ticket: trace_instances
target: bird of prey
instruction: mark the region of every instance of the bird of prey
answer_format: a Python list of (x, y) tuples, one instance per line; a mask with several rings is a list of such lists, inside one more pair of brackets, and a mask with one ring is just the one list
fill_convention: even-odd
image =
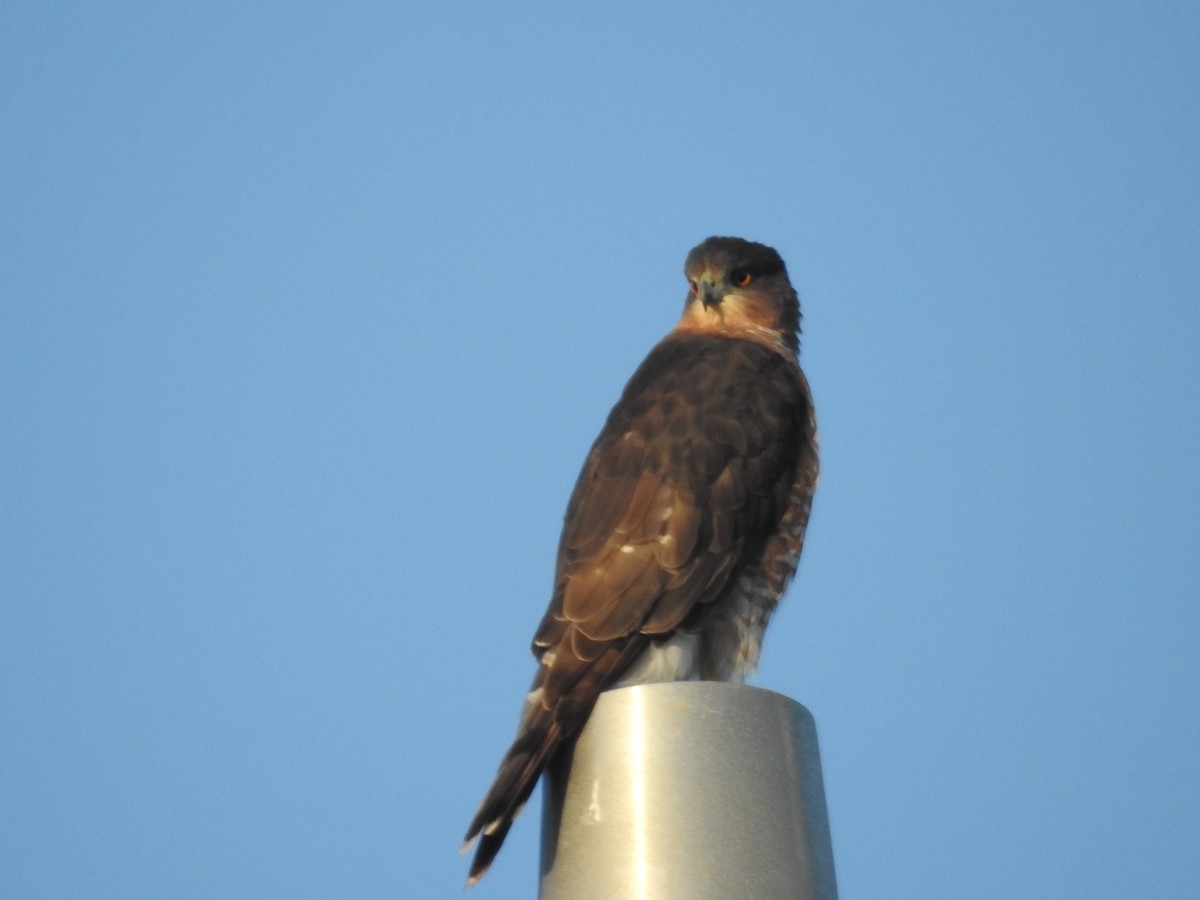
[(467, 882), (474, 885), (490, 866), (513, 822), (553, 755), (582, 727), (602, 690), (624, 685), (698, 678), (740, 682), (756, 665), (765, 626), (797, 567), (818, 475), (816, 428), (810, 390), (798, 362), (800, 306), (780, 255), (771, 247), (732, 237), (710, 237), (692, 250), (685, 261), (688, 294), (679, 323), (655, 346), (631, 378), (587, 456), (568, 504), (558, 551), (552, 597), (531, 644), (538, 668), (521, 713), (517, 734), (467, 832), (464, 852), (480, 837)]

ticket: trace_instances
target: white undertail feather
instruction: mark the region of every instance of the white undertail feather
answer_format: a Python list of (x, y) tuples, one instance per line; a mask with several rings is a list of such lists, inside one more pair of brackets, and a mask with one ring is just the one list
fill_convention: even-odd
[(653, 683), (691, 680), (699, 677), (699, 636), (695, 634), (677, 633), (665, 642), (647, 647), (619, 679), (612, 686), (619, 687)]

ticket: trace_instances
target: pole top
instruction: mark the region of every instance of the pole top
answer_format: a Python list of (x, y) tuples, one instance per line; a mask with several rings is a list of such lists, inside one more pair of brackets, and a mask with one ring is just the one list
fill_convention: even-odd
[(758, 900), (837, 900), (832, 853), (814, 720), (803, 706), (780, 694), (750, 686), (711, 682), (669, 682), (616, 689), (602, 694), (573, 748), (562, 751), (547, 774), (543, 798), (540, 900), (583, 900), (618, 897), (641, 899), (684, 897), (702, 900), (754, 897)]

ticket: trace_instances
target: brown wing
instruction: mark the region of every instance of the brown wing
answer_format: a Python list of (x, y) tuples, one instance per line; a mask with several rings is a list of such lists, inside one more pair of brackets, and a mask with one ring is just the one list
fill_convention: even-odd
[(672, 335), (658, 345), (633, 376), (587, 457), (566, 511), (551, 603), (534, 637), (533, 650), (541, 663), (515, 740), (467, 835), (483, 834), (471, 871), (472, 881), (485, 870), (552, 753), (586, 718), (600, 692), (615, 682), (651, 642), (664, 640), (677, 630), (697, 630), (740, 568), (756, 556), (783, 516), (810, 413), (810, 400), (795, 362), (760, 344), (712, 337)]

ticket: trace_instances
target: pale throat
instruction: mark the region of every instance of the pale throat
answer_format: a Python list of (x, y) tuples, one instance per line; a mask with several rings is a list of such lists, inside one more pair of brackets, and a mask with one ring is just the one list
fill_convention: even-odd
[(737, 294), (729, 294), (718, 304), (708, 307), (698, 300), (689, 302), (676, 326), (677, 331), (754, 341), (784, 354), (791, 352), (780, 333), (777, 318), (764, 313), (758, 303), (749, 302)]

